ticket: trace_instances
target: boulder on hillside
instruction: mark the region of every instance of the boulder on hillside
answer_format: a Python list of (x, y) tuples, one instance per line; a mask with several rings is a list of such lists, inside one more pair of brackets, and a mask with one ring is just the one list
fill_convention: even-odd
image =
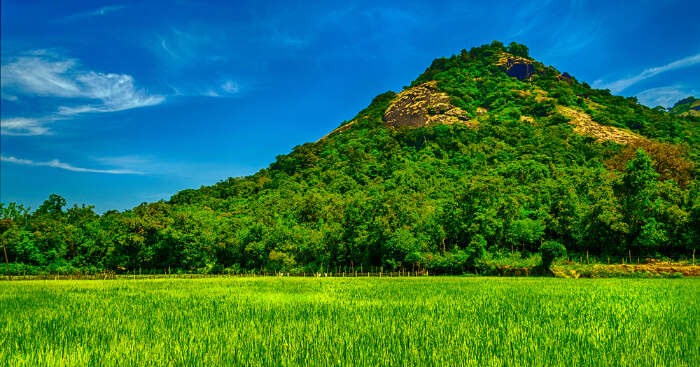
[(397, 95), (387, 109), (383, 117), (385, 126), (397, 128), (404, 127), (421, 127), (436, 123), (448, 124), (461, 123), (469, 124), (469, 116), (466, 111), (451, 104), (449, 95), (438, 90), (437, 85), (437, 81), (430, 81), (405, 90)]

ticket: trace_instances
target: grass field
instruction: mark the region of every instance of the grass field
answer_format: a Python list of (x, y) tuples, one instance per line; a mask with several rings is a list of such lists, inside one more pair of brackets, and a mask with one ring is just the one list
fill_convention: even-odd
[(146, 365), (347, 366), (459, 366), (463, 365), (484, 366), (700, 366), (700, 279), (587, 279), (434, 277), (410, 278), (228, 278), (83, 281), (20, 281), (0, 282), (0, 366), (142, 366)]

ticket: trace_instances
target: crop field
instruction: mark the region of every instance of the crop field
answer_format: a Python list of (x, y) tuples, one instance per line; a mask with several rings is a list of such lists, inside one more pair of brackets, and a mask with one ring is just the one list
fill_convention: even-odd
[(518, 366), (700, 366), (700, 279), (579, 279), (444, 277), (395, 278), (257, 278), (233, 278), (67, 281), (0, 281), (0, 366), (146, 366), (150, 365), (197, 366), (237, 365), (246, 366)]

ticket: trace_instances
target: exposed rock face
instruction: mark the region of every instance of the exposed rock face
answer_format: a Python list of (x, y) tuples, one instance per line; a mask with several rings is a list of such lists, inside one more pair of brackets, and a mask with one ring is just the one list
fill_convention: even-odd
[(569, 107), (557, 106), (557, 111), (571, 120), (570, 124), (574, 125), (574, 131), (579, 134), (595, 138), (598, 142), (608, 141), (612, 141), (622, 145), (638, 142), (644, 139), (643, 137), (626, 130), (611, 126), (602, 125), (592, 120), (588, 114)]
[(407, 89), (397, 95), (385, 112), (383, 119), (386, 126), (397, 128), (400, 127), (421, 127), (437, 123), (445, 124), (464, 123), (471, 126), (468, 114), (462, 109), (451, 104), (449, 95), (438, 90), (436, 81), (429, 81), (418, 86)]
[(505, 54), (501, 57), (500, 57), (496, 65), (498, 65), (501, 69), (505, 71), (508, 76), (515, 77), (521, 81), (525, 80), (529, 80), (532, 76), (534, 72), (534, 66), (532, 61), (528, 59), (522, 57), (514, 56), (509, 54)]

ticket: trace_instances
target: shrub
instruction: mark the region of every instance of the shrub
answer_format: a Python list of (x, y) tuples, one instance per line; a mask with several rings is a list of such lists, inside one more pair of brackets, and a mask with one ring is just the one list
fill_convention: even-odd
[(542, 261), (542, 269), (548, 270), (555, 259), (566, 256), (567, 252), (565, 246), (555, 241), (546, 241), (540, 246), (539, 250), (541, 255)]

